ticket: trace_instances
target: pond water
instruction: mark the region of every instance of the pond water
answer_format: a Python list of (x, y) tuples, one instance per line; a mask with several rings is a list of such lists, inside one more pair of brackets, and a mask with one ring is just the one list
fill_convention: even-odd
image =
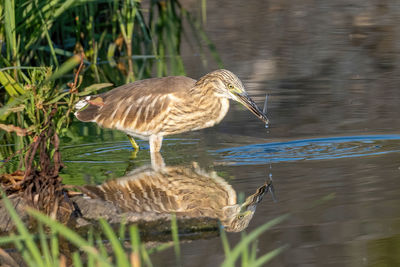
[[(266, 92), (270, 95), (268, 111), (272, 126), (267, 129), (255, 116), (237, 104), (233, 104), (227, 116), (219, 125), (205, 130), (167, 137), (161, 152), (167, 166), (190, 166), (194, 160), (201, 168), (215, 170), (239, 195), (246, 196), (253, 194), (268, 179), (272, 178), (276, 197), (276, 202), (267, 193), (257, 209), (246, 231), (251, 230), (280, 215), (290, 213), (290, 218), (259, 237), (259, 256), (285, 244), (290, 247), (270, 262), (269, 266), (370, 266), (375, 265), (396, 266), (400, 264), (400, 75), (400, 28), (397, 22), (400, 17), (400, 5), (395, 1), (234, 1), (207, 1), (208, 7), (206, 30), (214, 42), (226, 68), (232, 71), (242, 80), (250, 95), (262, 107)], [(73, 184), (99, 184), (110, 178), (116, 178), (151, 162), (147, 142), (139, 141), (141, 149), (136, 158), (132, 160), (132, 149), (128, 140), (122, 133), (106, 130), (101, 132), (92, 127), (91, 137), (79, 142), (64, 142), (62, 152), (66, 167), (63, 172), (66, 182)], [(218, 236), (212, 238), (182, 243), (183, 263), (188, 266), (214, 266), (222, 262), (224, 253)], [(207, 67), (200, 65), (201, 58), (193, 54), (188, 44), (184, 44), (182, 50), (188, 76), (196, 78), (218, 67), (210, 60)], [(153, 259), (155, 266), (175, 266), (175, 256), (169, 249)], [(240, 233), (229, 233), (228, 238), (233, 244), (240, 240)], [(77, 121), (75, 127), (82, 127)]]

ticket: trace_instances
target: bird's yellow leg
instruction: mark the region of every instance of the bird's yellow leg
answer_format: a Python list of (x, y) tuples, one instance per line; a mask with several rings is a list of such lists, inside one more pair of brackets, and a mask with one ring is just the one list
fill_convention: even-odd
[(132, 137), (128, 135), (129, 141), (130, 141), (132, 146), (134, 149), (134, 150), (132, 154), (131, 158), (134, 158), (132, 159), (136, 158), (136, 156), (139, 150), (139, 146), (138, 145)]

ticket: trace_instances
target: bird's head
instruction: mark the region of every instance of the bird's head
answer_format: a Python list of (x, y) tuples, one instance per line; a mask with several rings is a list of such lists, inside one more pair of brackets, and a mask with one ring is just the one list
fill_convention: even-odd
[(238, 232), (242, 231), (247, 228), (254, 214), (255, 210), (247, 209), (239, 205), (231, 205), (233, 206), (228, 206), (223, 209), (225, 217), (225, 220), (221, 220), (222, 225), (223, 225), (225, 230), (229, 232)]
[(201, 78), (198, 82), (198, 84), (207, 84), (212, 86), (214, 92), (217, 96), (235, 100), (240, 103), (248, 109), (253, 113), (266, 124), (270, 123), (265, 113), (263, 113), (249, 96), (245, 90), (242, 82), (236, 75), (229, 71), (224, 69), (219, 69), (208, 74)]
[(269, 191), (273, 194), (273, 187), (271, 182), (267, 182), (257, 189), (256, 193), (246, 198), (245, 202), (240, 205), (238, 204), (224, 207), (223, 210), (224, 216), (224, 220), (220, 221), (228, 232), (238, 232), (242, 231), (246, 229), (254, 214), (256, 209), (257, 204), (260, 203), (265, 193)]

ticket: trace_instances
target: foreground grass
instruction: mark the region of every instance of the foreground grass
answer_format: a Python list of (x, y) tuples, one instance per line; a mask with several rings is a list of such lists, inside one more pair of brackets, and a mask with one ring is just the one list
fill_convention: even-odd
[[(145, 243), (141, 242), (138, 228), (135, 224), (126, 229), (123, 224), (117, 234), (106, 221), (100, 219), (101, 232), (89, 231), (86, 239), (64, 225), (51, 219), (35, 210), (28, 210), (28, 213), (38, 222), (38, 234), (31, 234), (17, 214), (9, 200), (3, 196), (3, 201), (16, 226), (17, 232), (8, 236), (0, 238), (0, 245), (13, 244), (22, 257), (26, 266), (127, 266), (153, 266), (152, 259), (159, 252), (172, 247), (174, 251), (177, 265), (182, 265), (178, 229), (174, 215), (171, 226), (172, 242), (160, 245), (153, 248), (147, 248)], [(257, 258), (257, 239), (262, 233), (286, 219), (289, 215), (283, 215), (266, 223), (247, 234), (243, 234), (240, 242), (231, 249), (225, 232), (221, 229), (221, 239), (225, 254), (225, 258), (221, 266), (235, 266), (240, 259), (240, 266), (261, 266), (283, 251), (285, 247), (280, 247)], [(75, 247), (73, 252), (66, 253), (60, 246), (63, 241)], [(124, 243), (126, 230), (128, 230), (128, 241)], [(10, 256), (9, 260), (13, 260)]]

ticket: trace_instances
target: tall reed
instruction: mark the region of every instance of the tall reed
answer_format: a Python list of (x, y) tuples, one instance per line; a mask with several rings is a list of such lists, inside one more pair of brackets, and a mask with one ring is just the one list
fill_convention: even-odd
[[(153, 70), (158, 76), (171, 75), (182, 75), (185, 71), (180, 52), (184, 24), (192, 25), (189, 32), (197, 41), (198, 48), (203, 51), (201, 39), (214, 54), (216, 49), (212, 46), (200, 24), (182, 6), (178, 0), (154, 1), (143, 2), (135, 0), (68, 1), (54, 0), (0, 0), (0, 16), (4, 21), (0, 26), (0, 39), (6, 43), (3, 50), (0, 42), (0, 67), (0, 84), (5, 90), (0, 96), (0, 128), (5, 131), (0, 131), (0, 160), (5, 160), (28, 145), (41, 129), (52, 108), (57, 108), (57, 113), (55, 117), (57, 132), (62, 135), (74, 136), (68, 126), (71, 119), (70, 112), (77, 97), (99, 90), (110, 83), (117, 85), (153, 75)], [(84, 53), (84, 66), (78, 80), (74, 82), (71, 70), (80, 63), (78, 55)], [(71, 89), (66, 86), (67, 82), (87, 85), (83, 91), (71, 94)], [(7, 173), (16, 169), (21, 166), (7, 166)], [(98, 85), (87, 86), (94, 83)]]

